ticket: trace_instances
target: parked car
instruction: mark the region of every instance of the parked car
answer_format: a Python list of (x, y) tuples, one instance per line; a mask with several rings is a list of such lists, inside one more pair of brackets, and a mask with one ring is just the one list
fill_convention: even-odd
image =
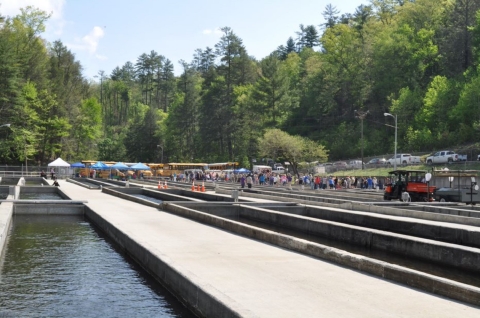
[(384, 158), (375, 158), (371, 159), (371, 160), (367, 162), (367, 165), (375, 165), (384, 164), (386, 163), (386, 159)]
[(459, 161), (459, 155), (454, 152), (454, 151), (447, 150), (443, 150), (437, 152), (432, 155), (428, 156), (426, 159), (426, 163), (429, 164), (435, 164), (439, 163), (442, 164), (447, 163), (451, 163)]
[(410, 164), (421, 163), (420, 157), (418, 156), (413, 156), (410, 154), (398, 154), (397, 153), (396, 158), (391, 157), (393, 158), (388, 159), (386, 163), (392, 165), (393, 165), (396, 163), (398, 165), (405, 165)]
[(348, 162), (348, 168), (353, 169), (362, 169), (362, 166), (366, 165), (360, 160), (352, 160)]
[(349, 167), (348, 166), (347, 162), (343, 161), (333, 162), (333, 167), (337, 170), (345, 170)]

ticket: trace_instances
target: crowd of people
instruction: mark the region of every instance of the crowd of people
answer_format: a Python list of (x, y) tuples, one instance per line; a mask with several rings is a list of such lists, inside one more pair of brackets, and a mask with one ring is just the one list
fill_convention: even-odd
[(184, 173), (177, 175), (175, 173), (170, 176), (172, 181), (194, 182), (195, 181), (220, 181), (236, 183), (238, 182), (242, 188), (251, 188), (255, 185), (279, 186), (290, 187), (296, 185), (302, 189), (309, 188), (313, 190), (324, 190), (329, 189), (333, 190), (340, 189), (351, 189), (355, 188), (368, 189), (382, 189), (388, 180), (374, 177), (338, 176), (315, 176), (312, 174), (303, 174), (298, 177), (291, 174), (278, 174), (268, 170), (261, 170), (263, 171), (242, 174), (231, 172), (224, 172), (220, 171), (208, 172), (199, 171), (195, 172)]

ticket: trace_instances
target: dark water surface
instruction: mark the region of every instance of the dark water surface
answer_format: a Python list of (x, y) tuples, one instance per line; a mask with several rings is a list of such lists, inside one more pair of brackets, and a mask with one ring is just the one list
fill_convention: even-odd
[(163, 202), (162, 200), (149, 196), (140, 194), (129, 194), (132, 196), (146, 200), (159, 204)]
[(118, 252), (106, 238), (81, 217), (73, 216), (15, 216), (4, 254), (0, 260), (0, 317), (195, 317), (185, 307), (132, 261)]

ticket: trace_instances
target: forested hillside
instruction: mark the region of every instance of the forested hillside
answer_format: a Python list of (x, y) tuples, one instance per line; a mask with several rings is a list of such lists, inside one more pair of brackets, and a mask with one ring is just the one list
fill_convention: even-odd
[(302, 25), (271, 54), (258, 61), (250, 55), (239, 34), (229, 27), (222, 28), (222, 37), (214, 47), (199, 48), (192, 53), (192, 61), (173, 61), (153, 50), (117, 67), (109, 75), (100, 69), (96, 82), (89, 82), (82, 74), (82, 65), (62, 42), (47, 43), (41, 38), (48, 15), (29, 7), (16, 17), (3, 17), (0, 32), (0, 124), (11, 123), (11, 127), (0, 127), (0, 157), (2, 162), (16, 164), (27, 160), (32, 164), (44, 163), (59, 156), (67, 160), (90, 159), (159, 162), (163, 153), (164, 162), (186, 161), (209, 162), (236, 160), (245, 164), (264, 155), (259, 146), (266, 129), (277, 128), (289, 134), (306, 137), (325, 146), (329, 152), (330, 160), (359, 157), (361, 152), (361, 123), (358, 114), (365, 114), (364, 124), (364, 155), (394, 152), (394, 119), (384, 116), (385, 111), (398, 116), (398, 151), (426, 151), (476, 141), (480, 138), (480, 0), (371, 0), (351, 13), (339, 13), (332, 4), (318, 17), (319, 25)]

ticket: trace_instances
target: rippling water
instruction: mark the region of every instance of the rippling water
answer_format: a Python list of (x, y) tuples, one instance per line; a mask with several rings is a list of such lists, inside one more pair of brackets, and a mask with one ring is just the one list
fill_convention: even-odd
[(63, 200), (63, 199), (59, 194), (55, 193), (24, 193), (20, 192), (20, 199), (29, 200)]
[(117, 252), (113, 246), (82, 217), (62, 216), (15, 216), (8, 240), (5, 252), (0, 261), (0, 317), (195, 317), (170, 294), (131, 261)]

